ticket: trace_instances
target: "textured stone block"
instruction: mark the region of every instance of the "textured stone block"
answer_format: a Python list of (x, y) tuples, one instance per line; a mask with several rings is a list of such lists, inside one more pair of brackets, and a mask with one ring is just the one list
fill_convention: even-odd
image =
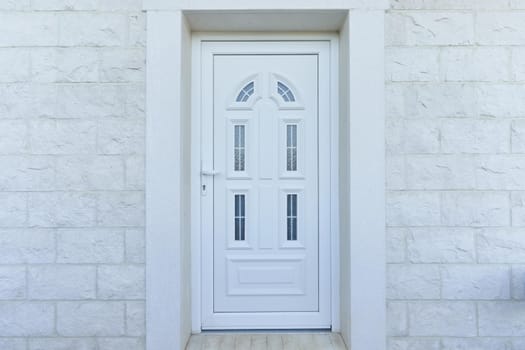
[(406, 258), (406, 241), (407, 229), (401, 228), (388, 228), (387, 231), (386, 248), (387, 262), (392, 263), (396, 263), (405, 262)]
[(144, 350), (145, 348), (144, 340), (141, 338), (102, 338), (98, 340), (99, 350)]
[(8, 84), (0, 85), (0, 118), (25, 118), (52, 117), (56, 115), (57, 86), (49, 85), (25, 84), (19, 83), (17, 84)]
[(39, 193), (31, 193), (29, 197), (29, 225), (43, 227), (79, 227), (94, 226), (96, 223), (96, 198), (95, 194), (78, 192), (41, 192)]
[(53, 304), (38, 302), (0, 302), (0, 336), (52, 336), (54, 333), (54, 321), (55, 313)]
[(442, 350), (512, 350), (512, 341), (509, 339), (487, 338), (444, 338)]
[(442, 286), (442, 299), (449, 299), (476, 300), (485, 299), (489, 300), (500, 299), (510, 299), (510, 275), (508, 266), (472, 265), (468, 266), (448, 265), (441, 266)]
[(387, 190), (401, 190), (406, 188), (405, 181), (405, 172), (406, 174), (405, 165), (405, 157), (402, 155), (387, 155), (386, 160), (386, 172), (388, 175), (386, 179), (386, 186)]
[(15, 299), (21, 299), (26, 297), (26, 271), (25, 267), (17, 266), (0, 266), (0, 299), (8, 300)]
[(98, 350), (97, 346), (96, 339), (90, 338), (33, 338), (29, 340), (29, 350), (74, 350)]
[(102, 226), (144, 226), (145, 211), (144, 204), (144, 192), (110, 192), (101, 194), (100, 193), (98, 200), (98, 223)]
[[(125, 117), (126, 94), (125, 87), (118, 85), (75, 84), (71, 85), (60, 85), (58, 89), (57, 107), (56, 115), (61, 118), (96, 118)], [(125, 125), (124, 121), (118, 120)], [(121, 127), (116, 125), (117, 129)]]
[(519, 227), (525, 226), (525, 192), (512, 192), (511, 196), (512, 216), (512, 226)]
[(130, 190), (145, 190), (145, 157), (140, 155), (127, 157), (125, 161), (126, 183), (126, 188)]
[(26, 49), (12, 48), (7, 48), (5, 49), (0, 49), (0, 82), (4, 83), (25, 82), (29, 81), (31, 77), (31, 64), (30, 51)]
[(511, 288), (512, 298), (515, 300), (525, 301), (525, 264), (520, 265), (513, 265), (511, 269), (512, 271), (512, 275)]
[(419, 10), (441, 10), (445, 9), (456, 10), (470, 10), (475, 9), (498, 10), (510, 8), (508, 0), (392, 0), (391, 3), (392, 8), (396, 9)]
[(55, 238), (53, 230), (31, 229), (0, 229), (0, 264), (13, 264), (36, 263), (50, 263), (54, 262), (55, 256)]
[(476, 41), (478, 44), (489, 45), (523, 45), (525, 42), (525, 14), (518, 12), (500, 12), (496, 13), (486, 12), (481, 12), (476, 17), (476, 21), (475, 25), (476, 29)]
[(471, 337), (477, 335), (476, 318), (476, 308), (474, 303), (468, 302), (459, 302), (430, 301), (426, 302), (413, 302), (409, 303), (409, 334), (412, 336), (441, 336), (464, 337)]
[(103, 82), (141, 82), (145, 80), (145, 49), (106, 49), (101, 51), (100, 64), (100, 80)]
[(62, 263), (122, 263), (124, 260), (124, 232), (120, 229), (109, 230), (107, 229), (85, 229), (67, 230), (63, 229), (58, 231), (57, 236), (57, 262)]
[(413, 263), (474, 263), (476, 254), (475, 243), (474, 239), (475, 235), (474, 230), (469, 228), (411, 228), (408, 233), (407, 238), (407, 248), (408, 260)]
[(443, 153), (505, 153), (510, 151), (509, 143), (510, 133), (509, 121), (476, 119), (473, 120), (451, 119), (443, 121), (441, 129), (441, 145)]
[(145, 150), (145, 129), (143, 121), (139, 120), (120, 120), (110, 119), (108, 120), (100, 120), (98, 127), (98, 151), (102, 154), (143, 154)]
[(57, 331), (59, 335), (64, 336), (123, 336), (125, 327), (124, 324), (125, 305), (121, 302), (94, 302), (66, 302), (58, 303), (57, 308)]
[(525, 153), (525, 121), (522, 120), (512, 121), (512, 128), (511, 133), (512, 141), (511, 139), (512, 148), (512, 152), (517, 153)]
[(57, 158), (56, 163), (57, 172), (56, 176), (57, 188), (63, 190), (120, 190), (124, 189), (124, 162), (121, 157), (107, 156), (69, 156)]
[(438, 225), (440, 222), (440, 197), (439, 193), (425, 192), (389, 192), (387, 195), (387, 226), (425, 226)]
[(440, 343), (439, 339), (425, 338), (417, 338), (411, 337), (409, 338), (390, 338), (388, 341), (388, 350), (440, 350)]
[(399, 48), (389, 48), (386, 52), (386, 76), (389, 81), (439, 81), (439, 63), (438, 65), (439, 51), (436, 49), (427, 49)]
[(145, 271), (144, 266), (133, 266), (120, 265), (118, 266), (98, 266), (98, 278), (97, 282), (98, 290), (98, 299), (143, 299), (145, 296)]
[(412, 45), (465, 45), (473, 43), (474, 39), (474, 33), (473, 16), (469, 13), (447, 12), (415, 12), (406, 15), (406, 32), (407, 44)]
[(478, 88), (478, 101), (479, 113), (481, 116), (496, 117), (519, 117), (525, 115), (525, 85), (521, 84), (510, 85), (499, 84), (481, 85)]
[(407, 312), (408, 308), (406, 303), (402, 302), (387, 302), (387, 323), (388, 327), (387, 334), (389, 336), (406, 336), (408, 333), (408, 316)]
[(31, 4), (30, 5), (30, 0), (0, 0), (0, 9), (3, 10), (15, 10), (19, 11), (29, 9)]
[(28, 139), (27, 135), (28, 131), (27, 123), (23, 120), (0, 120), (0, 154), (18, 154), (27, 152), (28, 148)]
[(96, 292), (96, 268), (93, 266), (53, 265), (47, 265), (45, 266), (30, 266), (28, 272), (28, 288), (29, 298), (34, 299), (56, 299), (60, 300), (77, 299), (91, 299), (95, 298)]
[(70, 120), (36, 120), (30, 122), (30, 140), (31, 152), (35, 154), (81, 154), (94, 153), (96, 150), (96, 140), (97, 134), (96, 122), (92, 121)]
[(137, 12), (129, 15), (128, 19), (129, 23), (129, 32), (127, 44), (131, 46), (135, 46), (146, 47), (146, 17), (145, 13), (141, 12)]
[(11, 12), (0, 13), (0, 32), (4, 34), (0, 38), (0, 47), (29, 46), (52, 46), (58, 44), (58, 28), (56, 15), (52, 13)]
[(0, 349), (17, 350), (26, 350), (26, 339), (14, 338), (2, 338), (4, 339), (0, 339)]
[(447, 48), (442, 51), (441, 56), (441, 78), (445, 81), (483, 81), (487, 82), (502, 81), (510, 81), (510, 71), (509, 67), (510, 57), (510, 51), (506, 48), (489, 48), (479, 47), (477, 48), (465, 47), (459, 48)]
[(443, 223), (449, 226), (471, 226), (475, 227), (488, 226), (508, 226), (510, 223), (510, 202), (508, 193), (496, 192), (446, 192), (442, 194), (442, 213)]
[(469, 84), (445, 83), (447, 84), (428, 84), (408, 85), (403, 87), (404, 91), (400, 92), (402, 94), (404, 103), (404, 116), (408, 118), (454, 117), (477, 116), (479, 112), (477, 97), (479, 93), (473, 85)]
[(67, 13), (59, 15), (59, 25), (61, 34), (59, 42), (59, 46), (120, 46), (125, 44), (127, 28), (127, 19), (125, 15), (119, 14), (84, 13)]
[(97, 10), (97, 0), (32, 0), (32, 8), (35, 10), (40, 10), (53, 11), (51, 10), (60, 11), (62, 10), (67, 11)]
[(387, 266), (387, 298), (392, 299), (415, 299), (419, 300), (430, 299), (440, 299), (440, 272), (438, 266), (428, 265), (402, 265), (394, 264)]
[(146, 104), (145, 89), (143, 84), (127, 84), (126, 86), (122, 86), (126, 97), (125, 106), (125, 111), (126, 117), (131, 118), (145, 118), (146, 113), (145, 112), (146, 109), (145, 104)]
[(145, 336), (145, 303), (140, 301), (131, 301), (126, 303), (126, 328), (128, 336)]
[[(525, 48), (521, 47), (517, 47), (512, 49), (512, 60), (511, 70), (513, 79), (517, 81), (525, 81)], [(523, 3), (525, 4), (525, 0)]]
[(54, 189), (55, 181), (55, 166), (53, 158), (45, 156), (0, 156), (0, 169), (3, 169), (0, 173), (0, 190), (13, 191), (42, 190), (50, 190)]
[(501, 155), (496, 156), (483, 156), (476, 159), (476, 174), (477, 188), (491, 190), (516, 190), (525, 189), (525, 155), (515, 155), (511, 156)]
[(464, 156), (442, 155), (410, 155), (406, 157), (406, 179), (407, 189), (412, 190), (434, 190), (473, 189), (476, 187), (476, 179), (474, 175), (474, 161), (469, 157)]
[(91, 48), (48, 48), (44, 49), (32, 50), (31, 59), (32, 57), (32, 73), (34, 81), (43, 82), (95, 82), (99, 80), (99, 56), (97, 51)]
[(477, 242), (478, 261), (481, 263), (523, 263), (525, 260), (525, 236), (522, 229), (506, 229), (494, 228), (492, 229), (482, 229), (478, 235)]
[(7, 192), (0, 192), (0, 208), (2, 208), (0, 211), (0, 227), (19, 227), (27, 225), (27, 197), (25, 193)]
[(126, 252), (126, 261), (129, 263), (145, 263), (145, 235), (143, 229), (126, 229), (126, 233), (125, 238), (126, 242), (125, 246)]
[(525, 302), (480, 302), (478, 305), (479, 329), (479, 336), (525, 336), (525, 317), (522, 316), (525, 314)]
[(438, 122), (435, 120), (405, 120), (403, 123), (403, 133), (402, 137), (403, 143), (403, 149), (404, 153), (438, 153), (440, 146), (440, 131)]
[(108, 1), (103, 1), (99, 2), (98, 6), (98, 10), (105, 11), (142, 11), (142, 0), (110, 0)]

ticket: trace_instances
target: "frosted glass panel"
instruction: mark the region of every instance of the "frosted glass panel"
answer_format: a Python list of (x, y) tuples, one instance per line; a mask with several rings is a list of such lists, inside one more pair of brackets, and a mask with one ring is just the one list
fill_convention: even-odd
[(234, 222), (235, 232), (235, 241), (244, 241), (245, 239), (245, 195), (243, 194), (236, 194), (234, 198), (235, 212)]
[(297, 240), (297, 194), (288, 194), (287, 197), (287, 240), (292, 241)]
[(287, 157), (287, 171), (297, 171), (297, 124), (286, 125), (286, 150), (287, 154), (286, 159)]
[(246, 151), (245, 146), (245, 125), (235, 125), (234, 128), (234, 171), (245, 171), (245, 155)]

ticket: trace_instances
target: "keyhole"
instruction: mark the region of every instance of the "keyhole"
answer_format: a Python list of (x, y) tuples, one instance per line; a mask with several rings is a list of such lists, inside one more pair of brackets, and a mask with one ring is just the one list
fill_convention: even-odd
[(202, 191), (205, 192), (206, 190), (206, 185), (202, 185)]

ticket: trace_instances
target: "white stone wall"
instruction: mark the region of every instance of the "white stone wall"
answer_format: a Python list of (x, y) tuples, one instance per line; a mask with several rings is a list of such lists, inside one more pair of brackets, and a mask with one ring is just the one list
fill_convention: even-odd
[[(145, 22), (140, 0), (0, 0), (0, 350), (133, 350), (144, 349), (144, 108)], [(525, 0), (392, 0), (386, 26), (388, 202), (387, 210), (389, 350), (525, 350)]]
[(144, 283), (144, 141), (145, 19), (140, 0), (0, 0), (0, 350), (144, 350)]
[(389, 350), (524, 350), (525, 344), (525, 0), (392, 0), (386, 26), (387, 114), (387, 218), (388, 274), (387, 281)]

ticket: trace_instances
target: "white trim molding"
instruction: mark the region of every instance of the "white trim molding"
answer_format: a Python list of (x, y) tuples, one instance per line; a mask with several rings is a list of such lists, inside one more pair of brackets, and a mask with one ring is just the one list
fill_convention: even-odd
[[(200, 295), (193, 295), (191, 270), (199, 270), (194, 257), (201, 252), (190, 242), (195, 220), (199, 221), (199, 208), (190, 195), (190, 188), (195, 185), (194, 174), (200, 172), (200, 163), (190, 156), (198, 151), (192, 140), (199, 136), (200, 124), (190, 117), (199, 113), (191, 103), (191, 96), (199, 93), (191, 83), (192, 75), (197, 74), (200, 64), (195, 58), (201, 54), (192, 50), (192, 40), (199, 32), (211, 30), (218, 39), (255, 31), (271, 40), (287, 38), (311, 40), (313, 31), (331, 31), (338, 39), (339, 57), (332, 58), (332, 64), (339, 68), (339, 86), (334, 86), (336, 102), (339, 94), (339, 126), (331, 131), (340, 155), (331, 162), (339, 165), (338, 179), (332, 185), (332, 207), (340, 209), (332, 216), (332, 221), (338, 222), (340, 255), (337, 262), (340, 285), (340, 299), (331, 306), (340, 309), (340, 320), (333, 321), (333, 331), (340, 331), (351, 350), (386, 350), (385, 255), (385, 214), (384, 127), (384, 14), (387, 4), (385, 0), (292, 0), (286, 3), (275, 0), (256, 0), (248, 2), (241, 0), (144, 0), (144, 6), (147, 11), (147, 121), (146, 180), (147, 350), (183, 349), (192, 331), (198, 331), (200, 324), (191, 317), (192, 309), (199, 308)], [(284, 11), (292, 19), (284, 26), (276, 26)]]

